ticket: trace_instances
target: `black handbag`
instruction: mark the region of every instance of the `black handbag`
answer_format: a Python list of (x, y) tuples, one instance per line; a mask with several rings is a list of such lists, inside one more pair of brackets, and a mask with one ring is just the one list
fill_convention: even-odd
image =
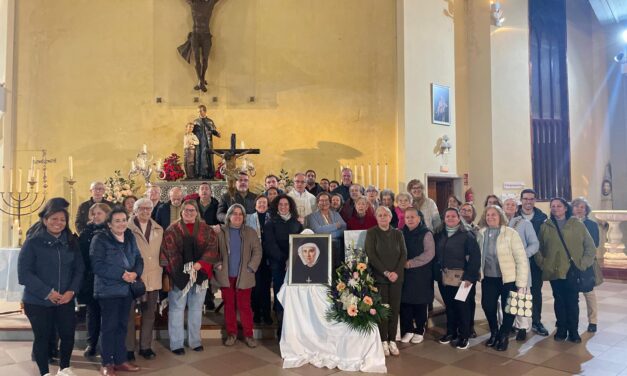
[(131, 293), (134, 299), (138, 299), (145, 295), (146, 293), (146, 287), (145, 283), (140, 279), (142, 278), (137, 278), (134, 282), (130, 283), (130, 287)]
[(569, 259), (570, 267), (567, 273), (566, 278), (570, 285), (574, 287), (577, 291), (585, 293), (592, 291), (596, 283), (593, 265), (583, 271), (578, 268), (574, 262), (563, 238), (560, 228), (554, 221), (558, 234)]

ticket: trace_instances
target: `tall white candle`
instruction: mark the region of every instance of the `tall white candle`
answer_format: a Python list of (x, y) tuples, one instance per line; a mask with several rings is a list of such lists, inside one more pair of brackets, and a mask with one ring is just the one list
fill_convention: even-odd
[(145, 144), (143, 144), (143, 149), (142, 149), (144, 154), (148, 153), (147, 152), (147, 145)]
[(355, 163), (354, 167), (353, 172), (354, 170), (354, 181), (352, 181), (356, 184), (357, 184), (359, 180), (358, 173), (357, 165)]
[(18, 169), (17, 189), (18, 193), (21, 193), (22, 191), (22, 168)]
[(74, 180), (73, 179), (74, 174), (73, 167), (73, 157), (71, 156), (69, 156), (69, 171), (70, 179)]
[(377, 188), (381, 190), (380, 181), (380, 167), (379, 163), (377, 163), (376, 168), (376, 184)]
[(386, 162), (384, 169), (384, 184), (383, 188), (386, 189), (387, 189), (388, 183), (387, 185), (388, 171), (388, 165)]
[(372, 166), (370, 162), (368, 165), (368, 185), (373, 185), (372, 180)]
[(13, 192), (13, 169), (10, 169), (9, 187), (8, 190), (9, 192)]
[(245, 149), (245, 144), (242, 140), (241, 143), (241, 149)]
[(35, 166), (34, 168), (35, 164), (35, 156), (32, 156), (31, 160), (31, 164), (30, 169), (33, 170), (34, 170)]
[(363, 163), (360, 167), (360, 174), (362, 182), (362, 185), (366, 186), (366, 181), (364, 172), (364, 168)]

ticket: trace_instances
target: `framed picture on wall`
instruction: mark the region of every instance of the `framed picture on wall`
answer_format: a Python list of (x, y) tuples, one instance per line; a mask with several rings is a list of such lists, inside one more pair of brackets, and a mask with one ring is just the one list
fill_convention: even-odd
[(309, 235), (301, 234), (296, 234), (289, 237), (290, 250), (288, 274), (288, 285), (331, 285), (332, 260), (331, 253), (331, 234), (313, 234)]
[(451, 126), (450, 117), (450, 89), (449, 87), (432, 83), (431, 86), (431, 96), (432, 118), (432, 123), (437, 124)]

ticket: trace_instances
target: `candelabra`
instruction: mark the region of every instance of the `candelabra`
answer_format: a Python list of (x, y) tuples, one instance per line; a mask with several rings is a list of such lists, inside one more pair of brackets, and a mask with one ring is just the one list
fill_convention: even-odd
[(153, 155), (147, 152), (147, 145), (143, 145), (142, 151), (138, 153), (135, 159), (131, 163), (131, 168), (128, 175), (131, 179), (133, 176), (140, 175), (144, 177), (146, 186), (150, 186), (150, 180), (153, 172), (153, 168), (151, 163), (153, 160)]
[[(42, 206), (46, 198), (46, 192), (44, 189), (43, 193), (38, 192), (38, 187), (35, 189), (37, 182), (33, 176), (28, 182), (29, 187), (27, 192), (22, 192), (18, 186), (18, 192), (12, 191), (13, 187), (10, 187), (10, 191), (4, 192), (0, 192), (2, 199), (2, 204), (0, 207), (0, 211), (10, 217), (15, 219), (13, 223), (13, 244), (18, 247), (22, 245), (22, 218), (36, 213)], [(47, 183), (44, 179), (44, 187), (47, 187)], [(14, 242), (17, 238), (17, 243)]]

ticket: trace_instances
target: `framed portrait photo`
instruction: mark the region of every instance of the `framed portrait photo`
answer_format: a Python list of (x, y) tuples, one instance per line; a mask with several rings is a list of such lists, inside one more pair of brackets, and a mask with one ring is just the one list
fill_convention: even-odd
[(288, 285), (330, 285), (332, 273), (331, 238), (331, 234), (296, 234), (290, 236), (289, 240), (290, 248), (288, 274)]
[(432, 83), (431, 86), (431, 97), (432, 119), (432, 123), (437, 124), (451, 126), (450, 115), (450, 89), (449, 87)]

